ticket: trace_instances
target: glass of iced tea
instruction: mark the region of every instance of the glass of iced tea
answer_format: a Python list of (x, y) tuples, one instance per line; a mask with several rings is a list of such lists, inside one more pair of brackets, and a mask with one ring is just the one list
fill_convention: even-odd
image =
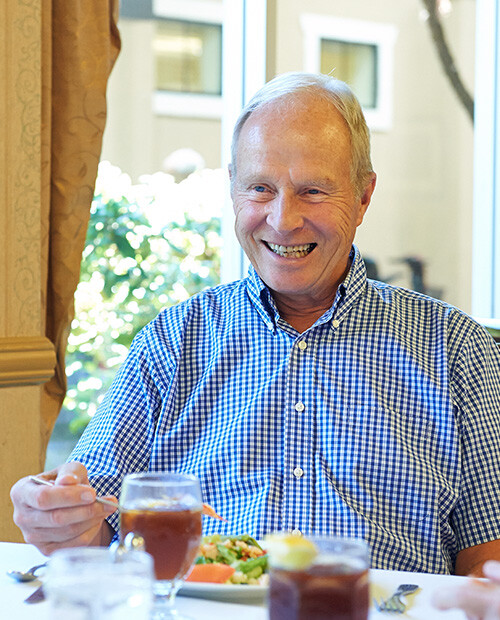
[(267, 546), (271, 565), (269, 596), (269, 620), (367, 620), (369, 607), (369, 552), (367, 544), (362, 539), (316, 537), (304, 538), (288, 535), (271, 535)]
[(201, 542), (202, 526), (202, 502), (199, 480), (192, 475), (171, 473), (148, 473), (128, 474), (124, 479), (120, 495), (120, 534), (122, 542), (130, 531), (135, 535), (144, 539), (145, 550), (153, 556), (156, 581), (154, 587), (155, 600), (153, 618), (163, 619), (174, 618), (178, 620), (182, 618), (175, 609), (175, 596), (181, 584), (196, 556)]

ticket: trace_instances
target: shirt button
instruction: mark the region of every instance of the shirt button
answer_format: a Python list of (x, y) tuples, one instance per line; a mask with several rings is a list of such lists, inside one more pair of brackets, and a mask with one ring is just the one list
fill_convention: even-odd
[(332, 326), (335, 328), (338, 328), (340, 324), (341, 323), (337, 320), (333, 320), (332, 322)]
[(305, 405), (301, 402), (297, 402), (295, 406), (295, 410), (298, 412), (300, 412), (304, 411), (305, 407)]
[(304, 474), (303, 468), (297, 467), (293, 470), (294, 477), (299, 478), (303, 476)]
[(296, 528), (291, 531), (292, 536), (293, 535), (298, 536), (302, 536), (302, 532), (298, 529)]
[(307, 342), (304, 340), (300, 340), (298, 344), (299, 349), (303, 351), (304, 350), (308, 347)]

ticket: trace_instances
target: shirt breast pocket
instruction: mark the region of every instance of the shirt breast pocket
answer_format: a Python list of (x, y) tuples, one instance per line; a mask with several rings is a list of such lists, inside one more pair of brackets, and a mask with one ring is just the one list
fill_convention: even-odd
[(390, 523), (392, 528), (398, 523), (405, 523), (405, 528), (424, 521), (434, 508), (436, 493), (436, 483), (433, 472), (429, 438), (432, 426), (428, 413), (415, 407), (399, 412), (377, 404), (371, 405), (353, 403), (349, 405), (334, 427), (331, 445), (333, 449), (330, 462), (323, 461), (324, 472), (335, 491), (350, 508), (363, 517), (384, 527)]

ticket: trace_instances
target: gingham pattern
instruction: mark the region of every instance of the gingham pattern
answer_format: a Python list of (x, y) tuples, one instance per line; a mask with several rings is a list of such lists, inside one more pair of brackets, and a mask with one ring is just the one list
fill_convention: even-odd
[[(359, 252), (355, 249), (352, 267), (331, 309), (301, 336), (280, 318), (268, 291), (252, 269), (247, 279), (208, 290), (173, 308), (165, 310), (136, 336), (129, 354), (105, 400), (70, 458), (85, 463), (97, 492), (118, 495), (124, 473), (144, 470), (190, 472), (201, 477), (204, 499), (228, 519), (227, 524), (205, 517), (204, 532), (249, 533), (259, 538), (269, 531), (298, 529), (304, 533), (364, 536), (371, 546), (373, 568), (446, 573), (452, 571), (457, 550), (500, 538), (500, 357), (498, 349), (485, 330), (456, 308), (410, 291), (368, 280)], [(116, 515), (110, 522), (117, 528)]]

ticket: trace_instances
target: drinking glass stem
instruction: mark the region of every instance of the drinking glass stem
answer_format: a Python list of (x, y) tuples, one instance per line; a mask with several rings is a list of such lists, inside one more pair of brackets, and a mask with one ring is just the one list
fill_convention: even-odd
[(153, 620), (160, 620), (170, 618), (175, 618), (177, 614), (175, 607), (176, 594), (181, 584), (179, 580), (170, 581), (164, 580), (157, 580), (154, 585), (154, 597)]

